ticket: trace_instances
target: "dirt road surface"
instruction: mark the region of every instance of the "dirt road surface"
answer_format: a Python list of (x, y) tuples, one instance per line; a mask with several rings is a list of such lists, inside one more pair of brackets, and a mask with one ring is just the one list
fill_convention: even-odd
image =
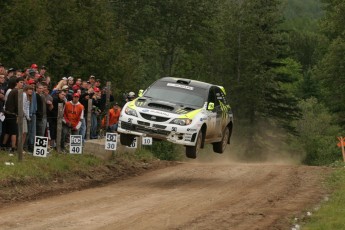
[(130, 179), (100, 187), (28, 202), (16, 204), (0, 208), (0, 229), (101, 229), (234, 229), (239, 230), (262, 229), (291, 229), (291, 220), (296, 216), (312, 208), (321, 201), (326, 194), (322, 185), (322, 175), (328, 172), (326, 168), (276, 164), (212, 163), (194, 163), (189, 162), (151, 172)]

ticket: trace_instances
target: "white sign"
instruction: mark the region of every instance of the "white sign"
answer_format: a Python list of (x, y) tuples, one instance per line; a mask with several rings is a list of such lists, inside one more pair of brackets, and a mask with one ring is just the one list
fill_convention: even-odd
[(70, 154), (82, 154), (82, 136), (80, 135), (70, 135)]
[(117, 146), (117, 134), (115, 133), (106, 133), (106, 137), (105, 148), (107, 150), (116, 150)]
[(137, 138), (135, 137), (132, 142), (129, 146), (126, 147), (130, 148), (137, 148)]
[(48, 137), (39, 136), (35, 136), (35, 140), (34, 147), (33, 156), (40, 157), (47, 157), (48, 138)]
[(152, 137), (143, 137), (142, 140), (142, 145), (152, 145)]

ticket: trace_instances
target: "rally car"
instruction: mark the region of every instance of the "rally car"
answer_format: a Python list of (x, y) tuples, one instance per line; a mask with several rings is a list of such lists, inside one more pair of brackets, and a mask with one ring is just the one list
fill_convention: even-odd
[(127, 103), (122, 110), (119, 120), (118, 132), (120, 133), (120, 141), (122, 145), (130, 146), (136, 136), (146, 136), (186, 146), (186, 156), (189, 158), (196, 158), (199, 149), (204, 147), (204, 145), (209, 143), (213, 144), (213, 151), (219, 153), (223, 153), (228, 143), (229, 145), (233, 126), (233, 114), (231, 108), (227, 102), (225, 89), (221, 86), (211, 84), (195, 80), (179, 78), (166, 77), (158, 80), (149, 87), (136, 99)]

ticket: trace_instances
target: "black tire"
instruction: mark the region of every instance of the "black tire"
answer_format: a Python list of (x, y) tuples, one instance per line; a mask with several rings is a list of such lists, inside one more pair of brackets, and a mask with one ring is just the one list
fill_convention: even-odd
[(229, 141), (230, 135), (230, 131), (229, 127), (226, 127), (223, 133), (222, 141), (213, 143), (213, 151), (217, 153), (221, 153), (220, 154), (224, 152)]
[(201, 148), (201, 147), (203, 140), (203, 133), (200, 129), (200, 131), (197, 138), (196, 145), (194, 146), (186, 146), (186, 157), (189, 158), (195, 159), (197, 155), (197, 154)]
[(121, 133), (120, 136), (120, 141), (121, 145), (128, 146), (130, 146), (132, 143), (135, 137), (134, 135), (127, 134)]

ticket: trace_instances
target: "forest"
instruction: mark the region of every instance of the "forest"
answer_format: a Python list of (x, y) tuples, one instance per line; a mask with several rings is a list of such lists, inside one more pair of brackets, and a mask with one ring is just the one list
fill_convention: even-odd
[(337, 136), (341, 136), (345, 123), (345, 12), (345, 2), (341, 0), (236, 0), (145, 0), (70, 0), (61, 2), (56, 0), (1, 0), (0, 5), (0, 60), (6, 67), (24, 68), (33, 63), (47, 66), (51, 77), (56, 81), (65, 76), (81, 77), (85, 79), (92, 74), (104, 81), (111, 81), (114, 94), (118, 97), (128, 91), (137, 91), (147, 87), (154, 81), (165, 76), (189, 78), (221, 85), (226, 88), (235, 119), (234, 133), (242, 142), (241, 149), (244, 156), (266, 157), (261, 152), (269, 151), (267, 141), (272, 140), (279, 143), (284, 143), (281, 148), (301, 158), (303, 163), (313, 165), (325, 165), (341, 159), (341, 153), (336, 144)]

